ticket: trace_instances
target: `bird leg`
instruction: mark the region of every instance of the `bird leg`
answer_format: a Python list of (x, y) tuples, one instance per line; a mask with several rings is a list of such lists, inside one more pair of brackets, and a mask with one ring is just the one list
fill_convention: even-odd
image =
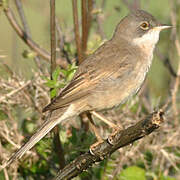
[(102, 140), (102, 139), (95, 124), (92, 118), (92, 115), (88, 112), (86, 113), (88, 118), (90, 121), (90, 127), (94, 133), (96, 137), (98, 142), (101, 142)]
[(113, 130), (113, 134), (116, 134), (119, 129), (121, 129), (121, 128), (108, 120), (102, 115), (101, 115), (98, 113), (94, 111), (90, 111), (92, 112), (88, 113), (88, 117), (91, 123), (92, 127), (93, 130), (96, 136), (98, 141), (89, 147), (91, 148), (89, 149), (91, 154), (93, 154), (93, 151), (97, 146), (98, 145), (101, 143), (102, 143), (102, 138), (100, 137), (98, 131), (97, 133), (97, 128), (96, 128), (91, 115), (93, 115), (97, 117), (97, 118), (101, 120), (105, 123), (109, 125)]
[(90, 126), (93, 131), (94, 132), (97, 139), (97, 142), (90, 146), (90, 150), (89, 148), (91, 154), (93, 154), (93, 149), (95, 149), (97, 145), (103, 142), (103, 140), (100, 135), (97, 129), (97, 127), (96, 127), (94, 122), (92, 118), (92, 114), (88, 112), (87, 111), (87, 116), (90, 121)]
[(112, 128), (116, 130), (117, 129), (119, 129), (119, 127), (105, 118), (104, 116), (94, 111), (91, 111), (90, 113), (95, 116), (99, 119), (101, 120)]

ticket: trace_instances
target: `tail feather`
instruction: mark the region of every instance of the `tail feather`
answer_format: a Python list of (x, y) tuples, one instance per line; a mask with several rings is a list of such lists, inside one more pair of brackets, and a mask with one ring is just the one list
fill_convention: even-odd
[[(2, 169), (9, 165), (14, 161), (19, 159), (29, 150), (39, 141), (51, 130), (59, 123), (63, 120), (67, 119), (68, 118), (67, 116), (63, 118), (62, 118), (58, 116), (59, 119), (52, 117), (53, 116), (53, 112), (51, 112), (47, 117), (47, 119), (45, 121), (37, 131), (29, 140), (27, 143), (26, 143), (10, 157), (10, 159), (4, 163), (1, 167), (1, 169)], [(65, 112), (64, 109), (60, 116)], [(57, 117), (57, 116), (58, 115), (54, 116)]]

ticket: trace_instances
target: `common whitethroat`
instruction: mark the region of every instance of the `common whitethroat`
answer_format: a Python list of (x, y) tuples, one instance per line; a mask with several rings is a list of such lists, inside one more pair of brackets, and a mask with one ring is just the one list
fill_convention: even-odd
[(108, 109), (123, 103), (138, 91), (142, 85), (152, 62), (154, 48), (159, 39), (159, 34), (161, 30), (172, 27), (160, 23), (150, 14), (142, 10), (137, 10), (132, 12), (121, 20), (117, 26), (112, 38), (97, 49), (94, 53), (90, 55), (80, 64), (74, 77), (70, 83), (66, 87), (60, 91), (59, 95), (48, 105), (43, 110), (43, 112), (48, 111), (48, 118), (31, 138), (16, 152), (12, 155), (10, 159), (1, 166), (5, 167), (15, 160), (18, 159), (26, 152), (30, 149), (54, 127), (58, 124), (80, 114), (81, 113), (87, 111), (100, 111), (106, 109)]

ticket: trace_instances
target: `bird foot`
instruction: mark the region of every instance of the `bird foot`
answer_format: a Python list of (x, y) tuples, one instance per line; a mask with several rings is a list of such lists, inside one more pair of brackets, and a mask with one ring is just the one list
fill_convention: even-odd
[(92, 155), (96, 155), (94, 153), (94, 151), (99, 144), (103, 143), (103, 139), (100, 140), (90, 146), (89, 150)]
[(117, 127), (117, 125), (113, 123), (105, 117), (102, 115), (94, 111), (91, 111), (91, 114), (95, 116), (99, 119), (101, 120), (108, 125), (113, 129), (116, 129)]

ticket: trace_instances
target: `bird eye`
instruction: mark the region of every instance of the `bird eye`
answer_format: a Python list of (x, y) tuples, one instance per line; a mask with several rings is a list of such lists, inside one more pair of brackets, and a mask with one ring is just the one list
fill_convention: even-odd
[(150, 26), (148, 22), (143, 22), (140, 26), (140, 28), (144, 30), (148, 30)]

